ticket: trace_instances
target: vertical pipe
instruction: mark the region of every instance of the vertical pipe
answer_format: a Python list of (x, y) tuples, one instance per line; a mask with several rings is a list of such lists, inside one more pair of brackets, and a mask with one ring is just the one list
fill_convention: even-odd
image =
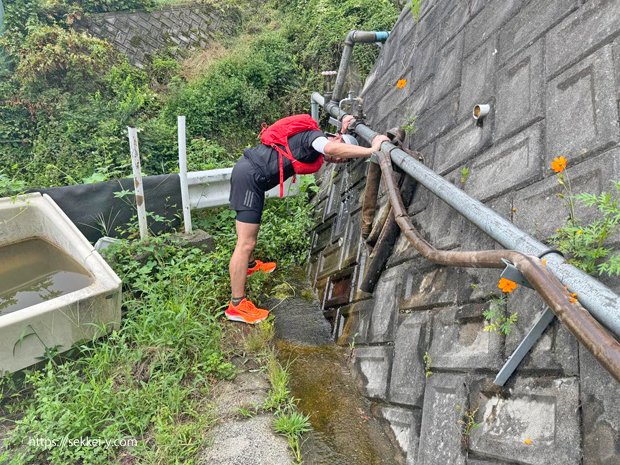
[(137, 133), (137, 129), (135, 128), (128, 127), (128, 133), (132, 163), (137, 211), (141, 240), (148, 236), (148, 230), (146, 218), (145, 202), (143, 186)]
[(344, 43), (344, 47), (334, 88), (331, 100), (338, 102), (342, 99), (343, 90), (347, 72), (351, 58), (354, 44), (357, 43), (364, 43), (385, 42), (388, 38), (390, 33), (386, 31), (359, 31), (353, 30), (348, 33)]
[(0, 37), (4, 31), (4, 11), (3, 2), (4, 1), (0, 0)]
[(334, 88), (331, 99), (334, 101), (339, 102), (342, 97), (343, 90), (347, 72), (351, 58), (353, 48), (353, 44), (348, 35), (344, 47), (338, 71)]
[(178, 116), (178, 136), (179, 158), (179, 172), (181, 192), (185, 234), (192, 234), (192, 223), (190, 207), (189, 194), (187, 176), (187, 166), (186, 143), (186, 116)]
[(318, 123), (319, 123), (319, 104), (316, 102), (311, 97), (311, 115), (314, 120)]

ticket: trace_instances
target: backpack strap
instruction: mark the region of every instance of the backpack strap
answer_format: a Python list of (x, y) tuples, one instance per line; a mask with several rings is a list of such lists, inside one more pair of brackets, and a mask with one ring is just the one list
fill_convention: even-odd
[(296, 161), (292, 154), (291, 155), (289, 144), (288, 146), (288, 139), (284, 149), (280, 147), (276, 144), (272, 144), (271, 147), (275, 149), (278, 153), (279, 157), (279, 163), (280, 185), (280, 190), (279, 195), (281, 199), (284, 195), (284, 179), (283, 160), (283, 156), (290, 160), (293, 164)]

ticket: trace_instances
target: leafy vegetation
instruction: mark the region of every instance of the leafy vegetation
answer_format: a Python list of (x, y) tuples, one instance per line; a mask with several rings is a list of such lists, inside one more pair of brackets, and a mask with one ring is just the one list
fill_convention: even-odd
[[(388, 0), (275, 0), (275, 4), (279, 10), (283, 11), (288, 20), (284, 26), (287, 39), (293, 43), (293, 53), (303, 68), (314, 71), (337, 69), (344, 40), (348, 32), (353, 29), (377, 31), (391, 29), (399, 13), (394, 3)], [(378, 51), (372, 47), (355, 47), (353, 57), (362, 74), (368, 73), (373, 65)]]
[[(551, 241), (562, 252), (568, 256), (568, 262), (590, 274), (606, 274), (610, 276), (620, 276), (620, 254), (613, 251), (609, 244), (620, 223), (620, 181), (612, 181), (615, 191), (609, 192), (602, 192), (599, 196), (587, 193), (573, 194), (570, 178), (566, 170), (569, 162), (563, 155), (553, 159), (550, 166), (555, 173), (559, 184), (563, 190), (557, 195), (565, 204), (568, 214), (565, 225), (557, 229), (555, 234), (551, 237)], [(576, 206), (577, 202), (596, 210), (591, 220), (586, 222), (578, 217), (576, 213)]]
[(417, 130), (416, 124), (417, 120), (417, 115), (412, 115), (407, 118), (405, 123), (401, 127), (405, 132), (405, 134), (409, 135), (413, 135)]
[[(231, 165), (244, 147), (255, 143), (260, 124), (292, 112), (306, 110), (308, 93), (318, 88), (320, 70), (338, 63), (340, 45), (350, 29), (389, 29), (399, 12), (388, 0), (353, 2), (308, 2), (296, 0), (257, 5), (248, 1), (226, 6), (243, 12), (244, 39), (223, 40), (216, 48), (222, 52), (196, 73), (174, 60), (170, 50), (151, 57), (143, 70), (134, 67), (108, 43), (71, 28), (88, 13), (132, 9), (149, 9), (166, 0), (9, 0), (5, 1), (7, 32), (0, 40), (6, 59), (0, 68), (0, 196), (14, 194), (28, 188), (101, 181), (124, 176), (131, 172), (126, 126), (141, 127), (140, 146), (145, 175), (173, 171), (176, 166), (176, 116), (187, 115), (189, 168), (198, 170)], [(1, 378), (4, 414), (14, 423), (0, 462), (14, 464), (195, 463), (204, 430), (214, 419), (206, 400), (214, 380), (232, 378), (236, 373), (222, 344), (223, 330), (219, 320), (229, 296), (227, 265), (236, 236), (230, 210), (219, 210), (197, 217), (195, 223), (216, 236), (217, 250), (209, 252), (182, 246), (169, 234), (141, 242), (121, 241), (110, 248), (106, 256), (125, 284), (124, 318), (121, 327), (102, 339), (84, 342), (60, 357), (56, 348), (48, 348), (42, 368), (27, 371), (23, 378)], [(310, 181), (302, 181), (303, 195), (267, 204), (256, 254), (278, 258), (280, 274), (291, 264), (303, 264), (308, 250), (310, 214), (306, 193), (315, 188)], [(287, 373), (273, 358), (267, 362), (273, 386), (266, 406), (277, 416), (275, 428), (286, 436), (299, 462), (299, 436), (308, 428), (307, 418), (297, 412), (286, 385)], [(137, 438), (133, 447), (52, 447), (48, 444), (28, 445), (32, 438)], [(370, 47), (357, 47), (355, 52), (361, 71), (368, 71), (378, 51)], [(266, 346), (273, 329), (260, 327), (247, 346), (257, 351)], [(250, 296), (259, 301), (265, 284), (261, 273), (255, 273), (248, 282)]]
[(571, 215), (565, 225), (558, 229), (551, 240), (560, 250), (569, 257), (569, 262), (587, 273), (612, 276), (620, 276), (620, 253), (614, 253), (609, 241), (618, 230), (620, 223), (620, 182), (616, 181), (614, 185), (614, 191), (608, 192), (603, 192), (599, 195), (584, 193), (575, 195), (571, 193), (565, 194), (571, 196), (571, 205), (578, 202), (585, 206), (594, 208), (597, 214), (591, 221), (584, 221), (575, 216)]
[(425, 377), (427, 378), (431, 377), (433, 373), (432, 370), (432, 359), (430, 354), (426, 351), (423, 356), (423, 358)]
[[(355, 2), (280, 0), (265, 4), (223, 2), (219, 7), (245, 13), (241, 20), (246, 33), (241, 40), (229, 37), (213, 48), (221, 52), (197, 73), (176, 61), (169, 49), (150, 57), (143, 70), (133, 67), (106, 42), (73, 30), (72, 25), (88, 13), (129, 9), (150, 9), (158, 3), (154, 0), (88, 0), (9, 0), (6, 4), (7, 32), (0, 42), (8, 57), (8, 65), (0, 73), (0, 165), (4, 167), (2, 175), (27, 187), (44, 187), (112, 179), (131, 174), (126, 126), (141, 127), (140, 144), (145, 174), (156, 174), (176, 170), (176, 116), (187, 115), (189, 170), (231, 166), (243, 148), (254, 144), (261, 122), (271, 122), (284, 115), (306, 110), (309, 91), (320, 88), (319, 71), (337, 66), (342, 41), (350, 29), (389, 29), (399, 13), (390, 0)], [(355, 47), (355, 57), (363, 73), (369, 70), (378, 51), (372, 47)], [(0, 196), (11, 192), (1, 185)]]
[[(17, 419), (1, 461), (12, 464), (30, 464), (51, 463), (72, 465), (76, 463), (103, 464), (113, 461), (134, 460), (138, 463), (192, 463), (202, 443), (202, 434), (214, 418), (206, 402), (211, 384), (217, 379), (227, 379), (235, 376), (235, 370), (221, 344), (223, 330), (219, 320), (228, 301), (228, 280), (227, 265), (235, 239), (229, 228), (234, 222), (221, 211), (196, 219), (197, 224), (211, 224), (218, 245), (215, 251), (208, 253), (196, 248), (185, 248), (173, 236), (164, 235), (141, 242), (119, 241), (106, 250), (107, 258), (126, 285), (125, 314), (121, 328), (112, 332), (108, 338), (76, 346), (69, 357), (51, 358), (42, 369), (28, 372), (20, 389), (13, 387), (4, 407), (6, 414), (20, 410), (24, 417)], [(286, 263), (295, 263), (308, 249), (305, 220), (311, 212), (304, 195), (268, 203), (265, 219), (267, 225), (281, 207), (293, 214), (288, 224), (287, 237), (278, 250), (279, 266), (286, 272)], [(264, 408), (274, 410), (292, 447), (298, 449), (299, 415), (296, 411), (287, 386), (288, 375), (272, 355), (267, 363), (273, 389)], [(132, 438), (137, 440), (137, 446), (129, 448), (57, 447), (28, 445), (30, 438), (58, 438), (88, 437), (104, 439)], [(254, 351), (266, 353), (274, 328), (265, 324), (246, 342)], [(250, 277), (250, 287), (255, 299), (260, 299), (264, 282), (258, 273)], [(267, 238), (272, 247), (279, 247), (281, 234)], [(11, 383), (12, 378), (4, 378), (4, 384)]]
[(460, 431), (462, 443), (465, 448), (468, 448), (471, 434), (474, 430), (479, 428), (482, 424), (477, 422), (475, 418), (479, 408), (475, 408), (467, 409), (463, 406), (457, 405), (456, 409), (461, 416), (457, 421)]
[(509, 334), (512, 329), (518, 320), (518, 312), (513, 312), (508, 315), (507, 305), (508, 297), (506, 293), (503, 293), (498, 296), (490, 300), (488, 309), (487, 309), (482, 313), (487, 322), (484, 328), (484, 331), (491, 331), (496, 333), (505, 335)]
[(412, 17), (416, 22), (419, 21), (421, 10), (422, 5), (424, 0), (411, 0), (409, 7), (411, 11), (412, 15)]
[(461, 168), (460, 173), (460, 182), (463, 186), (466, 183), (468, 178), (469, 178), (470, 172), (470, 168), (466, 166), (465, 166)]

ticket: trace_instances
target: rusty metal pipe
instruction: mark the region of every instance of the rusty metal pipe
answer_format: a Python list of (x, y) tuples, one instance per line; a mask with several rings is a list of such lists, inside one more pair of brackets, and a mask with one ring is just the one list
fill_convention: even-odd
[(510, 261), (525, 277), (556, 315), (569, 330), (620, 383), (620, 344), (577, 300), (573, 299), (557, 277), (550, 272), (539, 258), (510, 250), (464, 251), (448, 251), (438, 250), (421, 237), (409, 218), (395, 181), (390, 154), (381, 151), (378, 155), (384, 181), (396, 222), (410, 243), (426, 258), (441, 265), (482, 268), (505, 268), (504, 260)]
[(389, 216), (373, 249), (368, 261), (368, 265), (364, 271), (364, 279), (360, 285), (360, 289), (365, 292), (372, 293), (385, 266), (392, 252), (393, 247), (398, 237), (400, 230), (399, 226), (395, 220), (392, 209)]
[[(382, 230), (378, 240), (369, 258), (368, 262), (360, 288), (362, 291), (372, 293), (385, 266), (388, 260), (401, 229), (394, 215), (394, 209), (390, 206), (390, 214)], [(410, 202), (414, 194), (417, 184), (417, 182), (410, 177), (403, 177), (403, 181), (398, 196), (401, 202)], [(396, 185), (396, 179), (394, 179), (394, 185)]]
[(371, 232), (376, 209), (380, 182), (381, 178), (381, 167), (376, 163), (370, 163), (368, 170), (362, 205), (362, 213), (361, 228), (362, 236), (365, 240), (368, 238)]
[(381, 214), (374, 226), (371, 230), (367, 238), (366, 237), (366, 242), (369, 246), (373, 247), (378, 241), (382, 231), (383, 231), (392, 211), (392, 207), (388, 204), (383, 210), (380, 210)]

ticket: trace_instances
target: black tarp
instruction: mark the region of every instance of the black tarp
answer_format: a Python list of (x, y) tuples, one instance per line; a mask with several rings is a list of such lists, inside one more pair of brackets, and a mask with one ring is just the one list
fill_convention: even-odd
[[(94, 243), (102, 236), (121, 237), (117, 228), (126, 231), (131, 220), (133, 229), (137, 229), (137, 218), (132, 219), (136, 214), (133, 179), (128, 178), (108, 182), (41, 189), (33, 189), (33, 192), (47, 193), (60, 207), (86, 237), (90, 241)], [(167, 175), (149, 176), (143, 178), (143, 182), (147, 213), (157, 215), (166, 218), (165, 222), (155, 221), (150, 214), (148, 218), (149, 229), (155, 233), (173, 229), (181, 225), (182, 205), (179, 177), (176, 173)], [(115, 193), (129, 190), (131, 193), (118, 198)]]

